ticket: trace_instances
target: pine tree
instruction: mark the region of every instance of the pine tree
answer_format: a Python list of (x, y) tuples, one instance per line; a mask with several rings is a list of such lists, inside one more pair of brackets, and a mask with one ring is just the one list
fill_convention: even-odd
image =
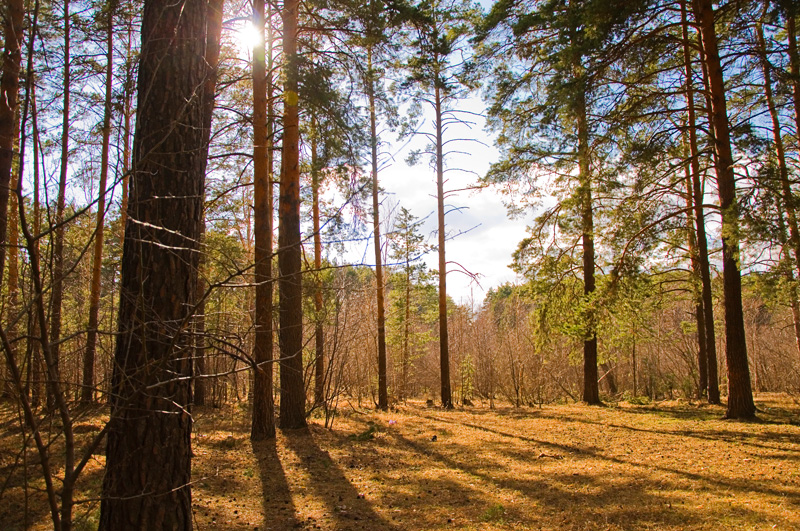
[(725, 301), (726, 341), (726, 356), (728, 372), (728, 401), (726, 418), (753, 418), (755, 413), (748, 362), (742, 303), (739, 242), (739, 211), (736, 199), (736, 191), (726, 97), (721, 60), (718, 49), (715, 25), (715, 13), (711, 0), (694, 0), (694, 14), (701, 34), (711, 102), (714, 136), (714, 147), (717, 158), (717, 180), (722, 220), (723, 260), (723, 277)]
[(433, 132), (426, 134), (431, 142), (428, 149), (436, 176), (437, 220), (438, 224), (438, 283), (439, 337), (441, 401), (444, 408), (449, 409), (453, 407), (451, 385), (447, 306), (447, 279), (445, 200), (445, 157), (447, 153), (445, 132), (449, 124), (459, 121), (453, 104), (469, 91), (469, 87), (463, 84), (465, 65), (459, 52), (464, 49), (468, 29), (477, 12), (475, 7), (467, 0), (450, 0), (443, 2), (436, 0), (422, 0), (415, 6), (416, 14), (412, 21), (414, 28), (409, 56), (405, 65), (409, 73), (406, 85), (416, 90), (415, 99), (429, 103), (434, 114)]
[(284, 87), (283, 137), (279, 207), (279, 242), (278, 263), (280, 275), (278, 284), (280, 325), (279, 331), (281, 395), (279, 424), (281, 428), (290, 429), (304, 428), (306, 424), (305, 415), (305, 389), (303, 379), (303, 326), (300, 215), (299, 119), (298, 112), (298, 86), (299, 58), (297, 49), (298, 39), (298, 14), (299, 2), (295, 0), (286, 0), (281, 14), (283, 22)]
[(203, 89), (208, 71), (205, 58), (207, 3), (202, 0), (171, 2), (149, 0), (145, 3), (142, 24), (142, 46), (139, 67), (137, 116), (129, 208), (123, 254), (118, 338), (116, 343), (111, 408), (106, 454), (107, 458), (101, 506), (100, 529), (192, 529), (190, 448), (191, 418), (189, 411), (194, 341), (190, 333), (196, 293), (200, 226), (202, 218), (205, 147)]

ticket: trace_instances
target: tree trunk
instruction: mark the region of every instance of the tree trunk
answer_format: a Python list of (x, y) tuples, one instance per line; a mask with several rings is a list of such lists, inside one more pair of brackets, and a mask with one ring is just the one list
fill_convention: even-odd
[(368, 49), (367, 86), (370, 110), (370, 131), (373, 220), (373, 235), (375, 251), (376, 269), (376, 290), (378, 341), (378, 407), (382, 410), (388, 409), (387, 369), (387, 360), (385, 322), (385, 306), (383, 268), (382, 264), (379, 201), (378, 168), (377, 114), (375, 102), (375, 73), (372, 63), (372, 50), (371, 45)]
[(722, 218), (723, 272), (726, 324), (726, 356), (728, 372), (728, 403), (726, 418), (754, 418), (755, 412), (749, 371), (742, 305), (738, 234), (739, 230), (739, 216), (736, 195), (735, 180), (722, 67), (720, 60), (714, 23), (714, 11), (710, 0), (695, 0), (695, 17), (700, 30), (705, 54), (712, 105), (715, 147), (718, 158), (718, 189)]
[[(209, 71), (204, 87), (203, 117), (204, 123), (204, 147), (206, 155), (203, 162), (203, 171), (205, 176), (207, 168), (207, 154), (210, 147), (211, 126), (215, 102), (223, 11), (223, 0), (210, 0), (208, 4), (206, 45), (205, 56)], [(199, 259), (196, 293), (196, 307), (194, 323), (195, 347), (194, 357), (196, 378), (194, 384), (193, 403), (197, 405), (205, 405), (207, 392), (206, 368), (205, 357), (206, 352), (205, 327), (205, 295), (207, 288), (204, 273), (206, 260), (205, 245), (205, 206), (201, 215), (200, 230), (200, 239), (201, 251)], [(205, 191), (202, 199), (205, 203)]]
[[(19, 81), (22, 55), (23, 21), (24, 6), (22, 0), (7, 0), (3, 21), (3, 36), (5, 40), (2, 68), (2, 76), (0, 80), (0, 272), (4, 271), (8, 226), (8, 208), (14, 159), (15, 125), (18, 108)], [(0, 288), (3, 281), (0, 274)]]
[(591, 307), (587, 309), (586, 322), (586, 337), (584, 341), (584, 384), (582, 400), (588, 404), (595, 405), (602, 403), (599, 396), (598, 371), (597, 340), (592, 298), (595, 288), (595, 258), (593, 234), (593, 215), (592, 190), (589, 145), (589, 136), (585, 96), (586, 92), (584, 87), (576, 97), (576, 114), (578, 133), (579, 190), (578, 190), (581, 212), (583, 260), (584, 294), (586, 304)]
[(439, 313), (441, 394), (442, 406), (450, 410), (453, 406), (451, 394), (447, 312), (447, 302), (446, 281), (447, 265), (445, 251), (446, 234), (445, 229), (444, 193), (443, 174), (443, 136), (442, 101), (439, 84), (436, 83), (434, 92), (435, 102), (436, 140), (437, 208), (438, 216), (438, 276), (439, 282), (438, 305)]
[[(31, 76), (31, 110), (33, 145), (33, 227), (34, 240), (31, 250), (38, 258), (40, 251), (41, 216), (40, 199), (40, 181), (39, 168), (40, 142), (38, 126), (38, 116), (35, 85)], [(41, 361), (40, 341), (31, 340), (29, 366), (31, 401), (32, 407), (38, 407), (41, 402)], [(38, 312), (31, 310), (30, 317), (29, 334), (33, 337), (40, 337), (41, 335)]]
[(410, 327), (410, 320), (411, 314), (410, 310), (411, 294), (410, 256), (408, 242), (406, 248), (406, 271), (404, 319), (403, 338), (402, 367), (402, 378), (401, 395), (404, 400), (407, 398), (408, 394), (409, 351)]
[(312, 199), (312, 223), (314, 254), (314, 302), (315, 372), (314, 403), (321, 406), (324, 402), (325, 360), (324, 355), (324, 319), (323, 315), (324, 307), (321, 276), (322, 257), (319, 187), (320, 183), (318, 152), (318, 136), (319, 132), (316, 125), (316, 120), (312, 117), (312, 123), (310, 136), (311, 150), (311, 177)]
[[(689, 129), (692, 160), (692, 170), (693, 188), (698, 247), (701, 271), (703, 308), (705, 313), (708, 384), (708, 400), (710, 404), (720, 405), (720, 398), (715, 326), (713, 310), (713, 300), (709, 257), (703, 205), (704, 193), (704, 187), (701, 181), (695, 121), (695, 109), (692, 105), (689, 109), (690, 125)], [(701, 35), (698, 32), (698, 41), (701, 57), (701, 64), (709, 126), (709, 138), (714, 138), (712, 105), (709, 90), (707, 70)], [(712, 154), (716, 174), (719, 165), (717, 151), (712, 149)]]
[(285, 58), (284, 121), (279, 207), (279, 306), (280, 324), (279, 337), (281, 361), (280, 365), (281, 395), (279, 425), (285, 429), (306, 428), (305, 411), (305, 391), (303, 379), (303, 333), (300, 210), (299, 127), (298, 104), (298, 63), (297, 44), (299, 0), (286, 0), (282, 13), (283, 25), (283, 51)]
[[(256, 284), (255, 305), (255, 330), (254, 358), (256, 365), (253, 375), (253, 407), (251, 433), (251, 440), (262, 440), (275, 437), (274, 408), (272, 389), (273, 382), (272, 277), (272, 148), (271, 128), (272, 116), (267, 114), (272, 72), (267, 70), (267, 59), (264, 39), (265, 15), (265, 0), (255, 0), (253, 6), (253, 24), (260, 37), (253, 50), (253, 65), (254, 199), (255, 279)], [(268, 34), (271, 64), (271, 29)], [(271, 19), (267, 19), (267, 23), (271, 25)]]
[(190, 455), (191, 416), (187, 409), (190, 404), (193, 344), (191, 332), (199, 256), (199, 230), (202, 218), (205, 146), (203, 90), (208, 70), (204, 54), (206, 43), (206, 2), (202, 0), (146, 0), (144, 7), (141, 32), (142, 44), (139, 66), (137, 115), (133, 151), (133, 165), (126, 236), (123, 247), (118, 338), (116, 343), (111, 406), (99, 529), (104, 530), (145, 529), (192, 529)]
[[(15, 357), (15, 341), (17, 337), (17, 322), (19, 282), (19, 255), (18, 251), (19, 241), (19, 221), (17, 196), (15, 192), (18, 184), (23, 176), (23, 167), (24, 159), (20, 141), (16, 141), (14, 146), (20, 150), (19, 160), (16, 169), (12, 168), (12, 174), (8, 204), (7, 225), (8, 255), (7, 304), (5, 310), (9, 345), (13, 350), (10, 354)], [(18, 140), (20, 131), (19, 114), (17, 111), (15, 120), (14, 137)], [(0, 265), (0, 276), (3, 270)]]
[[(712, 339), (711, 347), (716, 358), (714, 342), (713, 317), (710, 322), (705, 321), (709, 313), (713, 316), (713, 309), (709, 304), (708, 313), (704, 302), (704, 293), (707, 285), (709, 301), (711, 300), (710, 274), (708, 270), (707, 246), (699, 171), (699, 163), (697, 149), (693, 78), (689, 42), (686, 0), (681, 0), (681, 15), (683, 46), (683, 54), (686, 80), (687, 120), (687, 127), (689, 139), (689, 161), (685, 167), (686, 177), (687, 228), (692, 273), (690, 280), (695, 304), (695, 314), (698, 342), (698, 399), (709, 394), (709, 332)], [(716, 364), (714, 363), (714, 378), (716, 381)], [(706, 331), (707, 326), (713, 327), (710, 332)], [(708, 285), (704, 280), (707, 275)]]
[[(64, 255), (63, 251), (65, 234), (64, 218), (66, 186), (68, 167), (70, 122), (69, 118), (70, 106), (70, 27), (69, 0), (64, 0), (64, 47), (63, 98), (61, 140), (61, 149), (60, 170), (55, 221), (55, 238), (53, 254), (53, 275), (51, 296), (50, 325), (50, 341), (52, 348), (52, 354), (50, 363), (54, 364), (53, 373), (58, 377), (59, 372), (60, 342), (62, 319), (63, 286), (64, 266)], [(52, 388), (47, 397), (48, 406), (53, 406)]]
[(114, 10), (111, 4), (107, 4), (106, 53), (106, 70), (105, 93), (100, 176), (97, 206), (95, 238), (94, 244), (89, 305), (89, 316), (86, 349), (83, 362), (83, 373), (81, 393), (81, 403), (92, 403), (94, 396), (94, 371), (96, 352), (101, 285), (101, 273), (104, 237), (104, 224), (106, 205), (106, 193), (109, 162), (109, 144), (111, 129), (113, 73), (113, 16)]

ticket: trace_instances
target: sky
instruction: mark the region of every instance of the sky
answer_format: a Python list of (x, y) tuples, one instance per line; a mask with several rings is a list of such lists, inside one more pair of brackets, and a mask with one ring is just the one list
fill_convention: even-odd
[[(509, 219), (502, 195), (491, 187), (473, 191), (464, 191), (449, 197), (446, 202), (448, 235), (455, 235), (445, 243), (446, 257), (448, 262), (447, 293), (456, 303), (480, 305), (488, 290), (504, 283), (518, 280), (515, 273), (508, 267), (512, 260), (511, 255), (526, 234), (525, 219)], [(388, 210), (395, 202), (408, 209), (416, 218), (426, 218), (421, 233), (429, 237), (429, 243), (435, 244), (437, 240), (436, 195), (436, 173), (423, 155), (419, 164), (410, 167), (405, 160), (410, 150), (424, 146), (425, 140), (420, 138), (404, 147), (395, 142), (386, 146), (388, 164), (379, 172), (379, 183), (385, 194), (383, 211)], [(446, 157), (445, 190), (459, 189), (474, 185), (498, 157), (492, 136), (485, 128), (485, 121), (477, 116), (471, 129), (453, 127), (448, 132), (449, 138), (477, 138), (482, 142), (462, 142), (451, 147), (469, 154), (452, 154)], [(474, 112), (482, 112), (483, 104), (476, 95), (457, 107)], [(438, 269), (438, 254), (434, 251), (427, 254), (424, 259), (429, 269)], [(362, 243), (358, 254), (366, 257), (369, 264), (374, 263), (372, 245), (365, 248)], [(457, 263), (478, 278), (474, 279), (460, 271)]]
[[(454, 236), (446, 242), (446, 257), (449, 263), (447, 281), (447, 293), (456, 303), (476, 306), (481, 304), (488, 290), (507, 282), (515, 282), (520, 280), (508, 266), (519, 243), (526, 235), (526, 218), (509, 219), (502, 194), (494, 188), (485, 188), (478, 191), (465, 191), (449, 197), (446, 203), (446, 223), (448, 234)], [(383, 203), (385, 209), (396, 203), (408, 209), (416, 217), (426, 219), (421, 232), (428, 236), (429, 244), (437, 243), (436, 190), (436, 173), (424, 155), (416, 166), (408, 166), (405, 161), (411, 150), (424, 147), (426, 140), (420, 137), (404, 146), (397, 142), (389, 142), (385, 150), (389, 163), (383, 166), (379, 175), (379, 184), (386, 194)], [(499, 154), (494, 145), (494, 136), (485, 127), (485, 119), (475, 115), (471, 128), (453, 125), (447, 132), (444, 138), (473, 138), (481, 141), (454, 143), (452, 149), (469, 153), (446, 155), (445, 191), (464, 188), (475, 184), (478, 178), (485, 175), (491, 163), (497, 161)], [(485, 104), (477, 94), (459, 102), (454, 108), (480, 114), (484, 112)], [(429, 269), (438, 269), (438, 254), (434, 251), (427, 254), (424, 259)], [(357, 251), (362, 257), (374, 257), (373, 245), (362, 245)], [(491, 7), (493, 0), (478, 0), (485, 12)], [(432, 117), (428, 116), (427, 131), (433, 131)], [(458, 271), (460, 266), (470, 272), (475, 278)], [(382, 134), (382, 141), (392, 134)], [(375, 260), (367, 258), (366, 262), (371, 264)], [(460, 168), (470, 172), (456, 171)]]

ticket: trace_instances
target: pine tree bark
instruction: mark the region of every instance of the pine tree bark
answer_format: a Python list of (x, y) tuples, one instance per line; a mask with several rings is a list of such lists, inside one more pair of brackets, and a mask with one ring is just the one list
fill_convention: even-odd
[(94, 242), (89, 307), (89, 316), (86, 349), (84, 354), (81, 396), (81, 403), (89, 403), (93, 401), (94, 395), (94, 372), (98, 326), (98, 321), (101, 290), (101, 272), (104, 237), (104, 224), (106, 209), (106, 193), (109, 162), (109, 148), (111, 128), (113, 73), (113, 6), (110, 2), (106, 7), (107, 11), (106, 46), (106, 70), (104, 112), (102, 135), (101, 162), (96, 219), (95, 240)]
[[(18, 234), (19, 228), (18, 204), (16, 191), (19, 183), (23, 176), (24, 154), (20, 144), (24, 139), (19, 139), (20, 127), (19, 120), (20, 113), (16, 113), (14, 129), (14, 137), (18, 139), (15, 143), (15, 150), (19, 150), (19, 163), (12, 170), (12, 174), (8, 204), (7, 225), (8, 254), (7, 303), (5, 309), (7, 327), (6, 331), (12, 351), (10, 353), (12, 357), (16, 357), (15, 341), (17, 337), (17, 313), (19, 309), (19, 254), (18, 250), (19, 242)], [(0, 267), (0, 274), (4, 271)]]
[[(218, 69), (223, 12), (223, 0), (208, 0), (206, 45), (205, 56), (209, 71), (204, 86), (203, 117), (204, 147), (206, 155), (203, 164), (203, 174), (207, 169), (207, 156), (210, 146), (211, 128), (218, 75)], [(205, 405), (207, 392), (206, 368), (205, 297), (207, 286), (204, 275), (206, 259), (205, 246), (205, 208), (203, 208), (200, 225), (200, 238), (201, 251), (199, 259), (196, 293), (196, 306), (194, 323), (195, 345), (194, 360), (196, 377), (194, 383), (193, 404), (198, 405)], [(202, 198), (205, 200), (205, 190)]]
[(435, 142), (436, 154), (438, 233), (438, 270), (439, 290), (438, 296), (439, 324), (441, 394), (442, 406), (447, 409), (453, 409), (450, 376), (446, 281), (447, 266), (445, 250), (446, 234), (444, 202), (443, 155), (443, 130), (441, 90), (437, 79), (434, 89), (435, 118), (436, 134)]
[[(70, 58), (70, 26), (69, 0), (64, 0), (64, 38), (63, 93), (60, 170), (55, 221), (55, 238), (53, 254), (53, 276), (51, 292), (50, 328), (51, 358), (50, 362), (53, 366), (53, 372), (57, 378), (59, 374), (60, 352), (60, 342), (62, 322), (62, 309), (64, 277), (64, 241), (66, 229), (64, 222), (64, 214), (66, 197), (66, 186), (69, 160), (70, 104), (71, 77)], [(48, 394), (47, 400), (48, 406), (53, 407), (53, 392), (51, 384), (51, 390)]]
[[(23, 25), (24, 6), (22, 0), (7, 0), (6, 5), (6, 12), (3, 18), (3, 36), (5, 40), (2, 67), (2, 74), (0, 78), (0, 273), (5, 269), (6, 248), (8, 228), (8, 209), (14, 159), (15, 123), (19, 105), (18, 95), (22, 53)], [(0, 274), (0, 288), (3, 281)]]
[(695, 17), (701, 33), (707, 68), (712, 106), (715, 150), (718, 156), (718, 189), (722, 219), (723, 265), (723, 278), (725, 301), (726, 331), (726, 356), (728, 375), (728, 401), (726, 417), (747, 419), (755, 417), (755, 407), (752, 394), (742, 307), (741, 278), (739, 267), (739, 215), (736, 197), (735, 180), (722, 67), (718, 50), (713, 7), (711, 0), (695, 0)]
[(205, 0), (146, 0), (141, 25), (142, 43), (139, 67), (137, 113), (127, 227), (123, 251), (120, 293), (119, 330), (115, 350), (109, 426), (99, 528), (103, 530), (148, 529), (192, 529), (190, 478), (191, 388), (193, 343), (191, 332), (199, 256), (199, 234), (203, 205), (204, 160), (206, 156), (203, 88), (208, 72), (205, 58), (207, 5)]
[(282, 172), (280, 182), (279, 215), (279, 314), (280, 320), (279, 339), (281, 359), (280, 368), (281, 394), (279, 426), (284, 429), (297, 429), (306, 427), (305, 412), (305, 391), (303, 379), (303, 330), (300, 213), (299, 125), (298, 106), (298, 63), (297, 44), (299, 0), (286, 0), (282, 11), (283, 27), (283, 51), (285, 59), (285, 76), (282, 160)]
[[(253, 4), (253, 24), (260, 37), (253, 50), (253, 67), (254, 188), (255, 290), (255, 329), (254, 358), (256, 365), (253, 375), (253, 405), (251, 439), (256, 441), (275, 437), (273, 391), (273, 378), (272, 281), (272, 133), (271, 129), (272, 117), (268, 112), (272, 73), (267, 68), (266, 48), (263, 36), (265, 24), (265, 0), (255, 0)], [(271, 31), (268, 31), (268, 39), (271, 64)]]
[(368, 51), (367, 85), (370, 114), (371, 173), (372, 181), (373, 231), (373, 242), (375, 250), (376, 270), (376, 291), (378, 346), (378, 408), (382, 410), (388, 409), (387, 361), (385, 321), (385, 291), (381, 247), (379, 187), (378, 176), (378, 149), (377, 126), (377, 112), (375, 100), (375, 73), (372, 63), (372, 47)]

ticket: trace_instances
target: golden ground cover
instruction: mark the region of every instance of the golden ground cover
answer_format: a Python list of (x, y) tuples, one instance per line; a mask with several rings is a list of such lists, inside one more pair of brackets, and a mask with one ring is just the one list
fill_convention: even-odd
[[(308, 431), (280, 432), (273, 442), (250, 444), (247, 408), (198, 409), (193, 440), (193, 499), (196, 529), (279, 530), (289, 529), (382, 530), (454, 529), (463, 530), (643, 530), (800, 529), (800, 406), (790, 398), (764, 394), (757, 399), (761, 423), (722, 421), (723, 408), (675, 401), (649, 406), (622, 404), (605, 407), (559, 405), (520, 409), (476, 407), (446, 411), (411, 402), (390, 412), (354, 411), (336, 420), (333, 431), (323, 428), (321, 420), (313, 419)], [(21, 528), (21, 489), (18, 478), (10, 481), (0, 501), (0, 529)], [(98, 456), (81, 484), (84, 498), (98, 495), (104, 457)], [(8, 423), (2, 423), (0, 482), (9, 474), (10, 443), (19, 444), (19, 435), (8, 436)], [(35, 529), (48, 529), (47, 509), (39, 494), (28, 497)], [(90, 529), (98, 509), (93, 501), (77, 511), (90, 515), (78, 525)]]

